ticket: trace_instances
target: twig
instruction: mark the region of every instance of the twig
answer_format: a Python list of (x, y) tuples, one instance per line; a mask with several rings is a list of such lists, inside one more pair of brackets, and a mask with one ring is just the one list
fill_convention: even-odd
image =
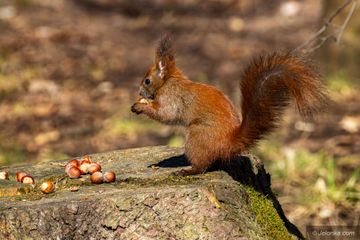
[(319, 36), (328, 28), (328, 25), (326, 24), (320, 28), (321, 29), (317, 31), (319, 32), (317, 32), (308, 40), (301, 45), (296, 48), (295, 51), (299, 50), (303, 48), (304, 48), (309, 45), (313, 42), (317, 40), (318, 40)]
[[(332, 39), (338, 44), (340, 43), (343, 33), (347, 25), (355, 10), (357, 4), (357, 0), (348, 0), (341, 6), (335, 11), (333, 13), (325, 22), (323, 26), (309, 39), (305, 42), (296, 48), (295, 49), (294, 51), (298, 51), (302, 49), (305, 51), (305, 48), (308, 48), (306, 52), (310, 52), (314, 51), (322, 46), (327, 40)], [(337, 16), (349, 5), (351, 4), (352, 2), (352, 6), (344, 22), (341, 27), (337, 32), (338, 33), (331, 33), (323, 37), (319, 37), (332, 25), (332, 22), (335, 18)], [(315, 43), (316, 42), (318, 42), (315, 46), (309, 47), (311, 45)]]
[(331, 23), (334, 18), (344, 9), (352, 2), (355, 0), (349, 0), (346, 2), (332, 14), (329, 18), (328, 22)]
[(319, 40), (319, 43), (316, 45), (308, 49), (307, 52), (312, 52), (320, 48), (327, 40), (331, 39), (335, 41), (335, 43), (337, 39), (336, 38), (336, 37), (331, 34), (328, 34), (327, 36), (316, 39)]
[(343, 33), (345, 29), (348, 24), (348, 23), (354, 12), (357, 4), (357, 1), (354, 1), (349, 12), (345, 21), (341, 27), (339, 32), (338, 35), (336, 42), (338, 44), (339, 44), (342, 37)]

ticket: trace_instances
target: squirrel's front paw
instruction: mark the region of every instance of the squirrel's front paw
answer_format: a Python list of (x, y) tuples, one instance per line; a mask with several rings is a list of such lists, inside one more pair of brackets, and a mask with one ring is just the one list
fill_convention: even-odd
[(131, 111), (137, 114), (141, 114), (143, 112), (142, 107), (140, 103), (136, 103), (131, 106)]

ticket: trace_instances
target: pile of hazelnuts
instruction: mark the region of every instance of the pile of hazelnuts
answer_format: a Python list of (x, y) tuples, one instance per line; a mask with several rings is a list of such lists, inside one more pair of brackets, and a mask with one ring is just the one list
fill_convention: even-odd
[[(115, 182), (116, 178), (114, 171), (107, 171), (103, 173), (101, 171), (101, 165), (91, 160), (90, 156), (86, 155), (81, 158), (81, 160), (73, 159), (68, 162), (65, 167), (65, 171), (69, 177), (73, 179), (78, 178), (82, 175), (90, 174), (90, 181), (95, 184), (100, 184), (104, 182), (109, 183)], [(24, 184), (30, 185), (34, 187), (35, 185), (35, 181), (33, 177), (25, 172), (16, 172), (15, 176), (15, 180)], [(40, 190), (44, 193), (52, 193), (55, 189), (55, 184), (50, 180), (45, 180), (40, 186)], [(7, 171), (0, 171), (0, 180), (9, 180), (9, 175)]]
[(116, 180), (116, 176), (114, 172), (112, 171), (107, 171), (103, 173), (101, 171), (101, 165), (95, 162), (92, 162), (91, 158), (87, 155), (86, 154), (79, 162), (77, 159), (73, 159), (68, 162), (65, 167), (65, 171), (68, 176), (73, 179), (81, 177), (79, 176), (81, 175), (90, 174), (90, 181), (95, 184), (100, 184), (104, 182), (107, 183), (111, 183), (115, 181)]
[[(15, 180), (24, 184), (28, 184), (29, 185), (34, 186), (35, 182), (33, 177), (25, 172), (16, 172), (15, 176)], [(53, 182), (49, 180), (45, 180), (40, 186), (40, 190), (44, 193), (50, 193), (54, 191), (55, 187)], [(9, 175), (7, 171), (1, 171), (0, 174), (0, 179), (5, 180), (9, 180)]]
[[(32, 184), (32, 186), (35, 182), (32, 176), (31, 176), (24, 172), (16, 172), (15, 176), (15, 180), (18, 182), (20, 182), (26, 184)], [(0, 179), (5, 180), (9, 180), (9, 175), (7, 171), (1, 171), (0, 174)]]
[[(24, 172), (16, 172), (15, 176), (15, 180), (22, 183), (27, 184), (33, 184), (35, 183), (33, 177)], [(0, 179), (7, 180), (9, 180), (9, 175), (7, 171), (1, 171), (0, 174)]]

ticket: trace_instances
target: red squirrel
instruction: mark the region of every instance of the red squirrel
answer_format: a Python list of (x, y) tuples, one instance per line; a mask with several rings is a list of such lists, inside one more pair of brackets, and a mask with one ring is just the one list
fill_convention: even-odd
[(262, 55), (251, 62), (243, 73), (240, 84), (242, 97), (241, 106), (241, 118), (228, 97), (215, 87), (189, 80), (176, 66), (172, 42), (169, 36), (164, 36), (159, 41), (155, 55), (155, 63), (147, 72), (141, 82), (140, 91), (141, 98), (131, 107), (132, 112), (145, 115), (164, 124), (185, 126), (186, 131), (185, 154), (192, 166), (189, 170), (182, 170), (176, 173), (183, 176), (204, 173), (216, 160), (229, 161), (234, 156), (246, 151), (276, 127), (283, 111), (289, 105), (290, 99), (294, 101), (300, 113), (304, 115), (311, 115), (319, 111), (326, 101), (326, 94), (318, 73), (314, 67), (304, 58), (291, 53), (275, 53)]

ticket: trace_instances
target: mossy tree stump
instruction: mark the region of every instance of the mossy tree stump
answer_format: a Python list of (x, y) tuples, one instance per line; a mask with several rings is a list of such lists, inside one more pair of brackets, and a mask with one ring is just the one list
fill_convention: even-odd
[[(117, 173), (117, 182), (110, 184), (92, 185), (87, 176), (77, 179), (68, 179), (64, 173), (64, 166), (67, 161), (57, 161), (6, 168), (10, 174), (10, 180), (0, 180), (0, 239), (200, 239), (294, 239), (290, 232), (297, 234), (289, 226), (280, 206), (271, 192), (269, 178), (259, 161), (251, 157), (239, 157), (239, 161), (232, 161), (231, 165), (214, 167), (225, 171), (215, 171), (191, 177), (178, 177), (170, 175), (184, 166), (186, 161), (182, 155), (184, 149), (165, 147), (147, 147), (149, 148), (132, 149), (91, 155), (93, 160), (101, 164), (104, 170), (111, 169)], [(14, 173), (18, 171), (24, 171), (32, 175), (37, 183), (34, 189), (14, 181)], [(40, 192), (38, 186), (44, 179), (52, 179), (56, 184), (56, 192), (46, 195)]]

